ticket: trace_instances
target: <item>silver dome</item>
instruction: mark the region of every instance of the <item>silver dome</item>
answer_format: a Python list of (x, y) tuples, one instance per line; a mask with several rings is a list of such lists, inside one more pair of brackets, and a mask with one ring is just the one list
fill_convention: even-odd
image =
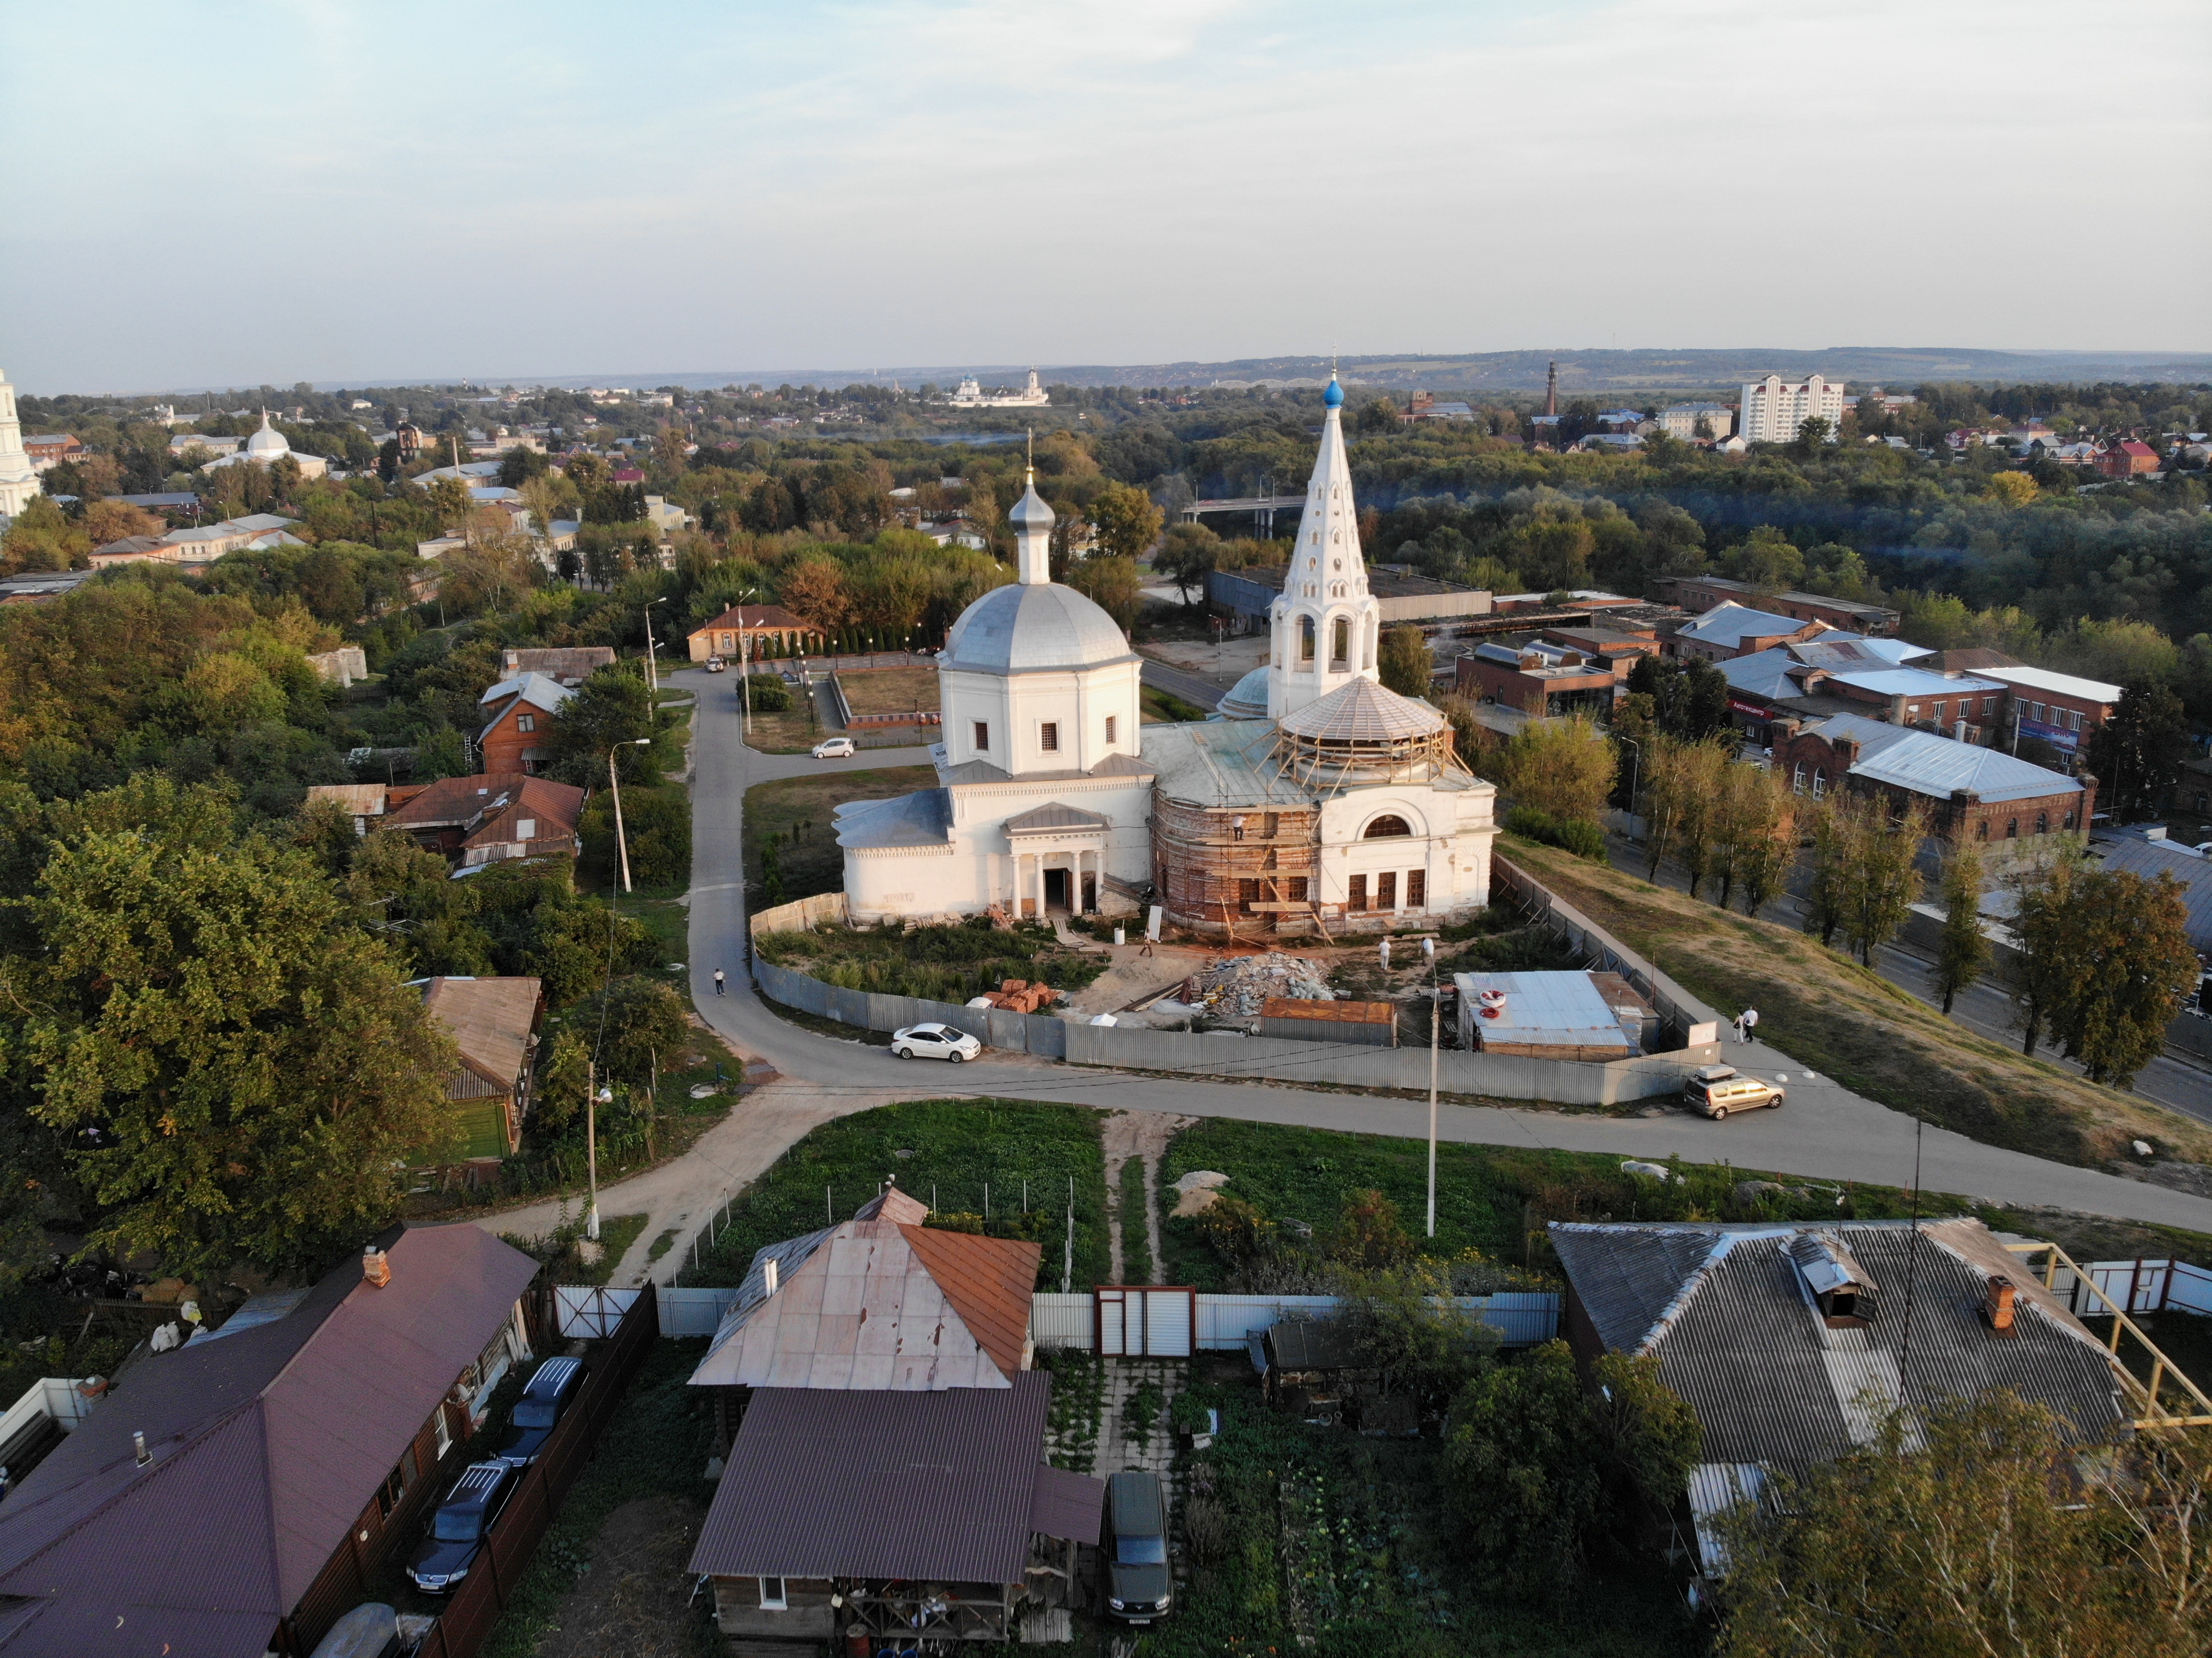
[(1032, 481), (1025, 489), (1024, 495), (1008, 510), (1007, 521), (1018, 529), (1031, 527), (1047, 531), (1055, 523), (1055, 516), (1049, 506), (1036, 493)]
[(951, 627), (941, 665), (947, 669), (1000, 672), (1089, 667), (1134, 659), (1125, 637), (1109, 614), (1095, 602), (1070, 587), (1056, 583), (1017, 583), (998, 587), (971, 604)]
[(1264, 664), (1247, 672), (1222, 698), (1215, 711), (1222, 719), (1255, 719), (1266, 717), (1268, 705), (1270, 669)]

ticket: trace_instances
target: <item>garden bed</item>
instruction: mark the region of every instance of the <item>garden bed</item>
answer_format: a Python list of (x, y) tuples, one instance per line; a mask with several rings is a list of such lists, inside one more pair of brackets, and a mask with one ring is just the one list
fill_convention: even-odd
[(1060, 944), (1050, 927), (1030, 922), (1004, 931), (981, 916), (956, 926), (859, 928), (826, 926), (814, 931), (768, 933), (754, 940), (760, 958), (842, 988), (960, 1004), (1013, 980), (1043, 983), (1065, 994), (1089, 984), (1110, 965), (1106, 952), (1071, 949)]
[(854, 715), (939, 712), (939, 671), (933, 667), (903, 667), (876, 670), (842, 671), (838, 677)]
[(851, 1218), (890, 1179), (932, 1207), (933, 1223), (1038, 1242), (1043, 1248), (1039, 1288), (1060, 1289), (1066, 1257), (1066, 1219), (1072, 1180), (1076, 1224), (1072, 1287), (1080, 1291), (1109, 1278), (1107, 1199), (1098, 1114), (1083, 1106), (985, 1098), (923, 1101), (877, 1108), (815, 1128), (738, 1195), (712, 1251), (681, 1278), (687, 1287), (738, 1284), (758, 1248)]

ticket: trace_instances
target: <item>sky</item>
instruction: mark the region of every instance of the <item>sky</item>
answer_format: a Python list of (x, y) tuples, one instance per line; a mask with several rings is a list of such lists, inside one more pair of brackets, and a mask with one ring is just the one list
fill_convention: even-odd
[(1230, 359), (1285, 353), (1876, 344), (2199, 351), (2212, 348), (2202, 287), (2212, 250), (2212, 5), (2162, 0), (2084, 11), (2077, 0), (1574, 0), (1272, 4), (1234, 0), (896, 0), (826, 5), (278, 0), (81, 0), (0, 14), (0, 371), (33, 394), (372, 380)]

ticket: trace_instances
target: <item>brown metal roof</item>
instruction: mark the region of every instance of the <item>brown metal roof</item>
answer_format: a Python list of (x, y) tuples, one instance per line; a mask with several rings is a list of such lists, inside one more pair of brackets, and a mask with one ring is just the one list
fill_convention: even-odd
[[(30, 1598), (20, 1622), (0, 1621), (0, 1651), (10, 1658), (76, 1658), (90, 1652), (171, 1653), (181, 1658), (258, 1658), (455, 1380), (497, 1333), (536, 1272), (534, 1261), (476, 1227), (409, 1228), (388, 1246), (392, 1279), (381, 1290), (365, 1283), (354, 1260), (325, 1276), (292, 1313), (219, 1339), (201, 1339), (134, 1366), (76, 1430), (0, 1506), (0, 1596)], [(143, 1431), (153, 1461), (137, 1467), (131, 1436)], [(118, 1646), (116, 1631), (131, 1631), (133, 1644)]]
[(901, 1228), (913, 1253), (936, 1281), (975, 1339), (1003, 1372), (1010, 1375), (1024, 1368), (1032, 1297), (1042, 1255), (1041, 1244), (908, 1225)]
[(501, 795), (510, 799), (530, 779), (520, 772), (510, 774), (489, 774), (438, 780), (420, 790), (388, 813), (388, 826), (417, 829), (468, 824), (494, 808)]
[(514, 832), (515, 824), (525, 819), (535, 819), (536, 831), (526, 838), (532, 843), (574, 837), (586, 793), (580, 788), (532, 776), (508, 797), (511, 804), (494, 814), (462, 844), (466, 847), (526, 839)]
[(429, 980), (424, 993), (425, 1008), (454, 1038), (465, 1068), (502, 1091), (512, 1090), (527, 1060), (541, 993), (541, 981), (533, 977), (490, 978), (440, 977)]
[[(955, 1388), (931, 1393), (763, 1388), (750, 1400), (688, 1569), (702, 1574), (904, 1580), (1001, 1585), (1023, 1582), (1039, 1509), (1050, 1376), (1028, 1370), (1005, 1388)], [(1055, 1478), (1041, 1516), (1073, 1527), (1076, 1492)], [(1093, 1538), (1103, 1490), (1090, 1500)]]
[(1101, 1533), (1105, 1481), (1091, 1476), (1048, 1466), (1040, 1468), (1031, 1504), (1030, 1529), (1034, 1533), (1095, 1546)]
[(1266, 999), (1261, 1008), (1262, 1017), (1351, 1023), (1389, 1025), (1395, 1023), (1397, 1005), (1393, 1003), (1278, 997)]

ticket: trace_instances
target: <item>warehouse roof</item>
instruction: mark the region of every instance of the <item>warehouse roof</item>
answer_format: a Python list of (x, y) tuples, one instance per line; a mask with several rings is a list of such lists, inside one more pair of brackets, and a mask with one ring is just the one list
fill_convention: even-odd
[(1840, 738), (1857, 740), (1861, 755), (1850, 768), (1851, 774), (1946, 800), (1956, 791), (1970, 791), (1987, 803), (2084, 792), (2081, 782), (1992, 749), (1960, 743), (1939, 735), (1850, 714), (1834, 714), (1807, 726), (1804, 732), (1832, 741)]

